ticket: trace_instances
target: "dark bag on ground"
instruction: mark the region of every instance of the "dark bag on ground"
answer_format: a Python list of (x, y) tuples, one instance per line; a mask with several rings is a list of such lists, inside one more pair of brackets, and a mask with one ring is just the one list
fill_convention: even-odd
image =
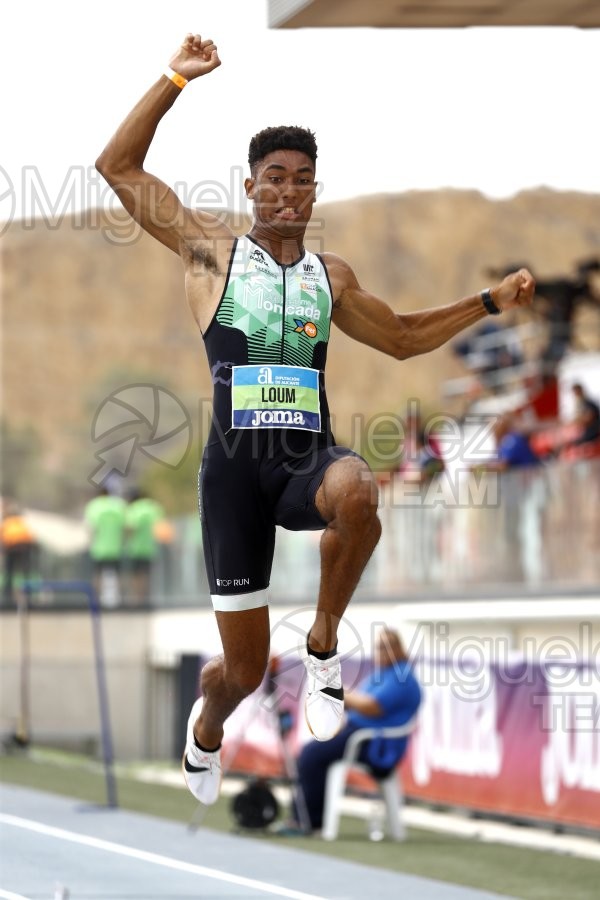
[(273, 823), (279, 815), (279, 805), (272, 791), (264, 779), (255, 779), (231, 800), (231, 813), (237, 825), (242, 828), (249, 829), (263, 829)]

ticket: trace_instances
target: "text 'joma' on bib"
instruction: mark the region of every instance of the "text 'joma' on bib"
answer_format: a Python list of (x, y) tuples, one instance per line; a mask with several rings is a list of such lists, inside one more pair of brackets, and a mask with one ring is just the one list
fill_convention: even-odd
[(282, 365), (244, 365), (232, 367), (232, 427), (238, 429), (271, 428), (292, 428), (320, 432), (321, 420), (319, 394), (319, 371), (315, 369)]

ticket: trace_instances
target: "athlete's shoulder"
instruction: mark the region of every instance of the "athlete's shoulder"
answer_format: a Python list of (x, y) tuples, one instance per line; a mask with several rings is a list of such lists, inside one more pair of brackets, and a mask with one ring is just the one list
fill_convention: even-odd
[(318, 254), (328, 267), (337, 265), (348, 266), (347, 262), (339, 255), (330, 251), (325, 251), (319, 254)]
[(346, 289), (358, 286), (358, 282), (355, 274), (348, 262), (340, 256), (334, 253), (326, 252), (320, 255), (326, 267), (331, 281), (335, 299), (338, 301), (340, 296)]
[(329, 271), (335, 271), (341, 275), (345, 273), (349, 275), (354, 275), (351, 267), (347, 261), (336, 253), (329, 252), (326, 252), (319, 254)]

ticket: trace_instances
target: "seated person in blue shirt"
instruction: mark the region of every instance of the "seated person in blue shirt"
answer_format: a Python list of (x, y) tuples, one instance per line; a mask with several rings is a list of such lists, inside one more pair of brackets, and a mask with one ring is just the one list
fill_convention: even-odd
[(510, 414), (505, 414), (498, 417), (493, 429), (496, 442), (496, 458), (473, 467), (480, 471), (496, 471), (501, 472), (509, 469), (539, 465), (541, 461), (530, 445), (527, 435), (518, 430)]
[[(387, 727), (405, 724), (414, 717), (421, 702), (421, 689), (414, 675), (400, 636), (394, 629), (386, 628), (379, 633), (374, 649), (374, 669), (359, 685), (357, 689), (345, 692), (346, 723), (338, 734), (327, 742), (311, 741), (304, 746), (298, 759), (298, 790), (301, 794), (294, 803), (298, 824), (308, 816), (312, 830), (320, 830), (322, 823), (326, 778), (329, 765), (342, 758), (346, 744), (351, 734), (360, 728)], [(406, 752), (408, 741), (408, 737), (396, 739), (375, 738), (363, 744), (358, 759), (369, 767), (376, 779), (386, 777), (397, 765)], [(305, 808), (305, 815), (300, 815), (300, 806)]]

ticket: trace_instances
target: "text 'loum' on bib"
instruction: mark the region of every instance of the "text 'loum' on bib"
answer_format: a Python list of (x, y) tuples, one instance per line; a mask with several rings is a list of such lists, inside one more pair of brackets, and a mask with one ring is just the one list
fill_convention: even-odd
[(315, 369), (282, 365), (243, 365), (232, 367), (231, 399), (232, 403), (232, 427), (238, 429), (271, 428), (292, 428), (320, 432), (321, 420), (319, 394), (319, 371)]

